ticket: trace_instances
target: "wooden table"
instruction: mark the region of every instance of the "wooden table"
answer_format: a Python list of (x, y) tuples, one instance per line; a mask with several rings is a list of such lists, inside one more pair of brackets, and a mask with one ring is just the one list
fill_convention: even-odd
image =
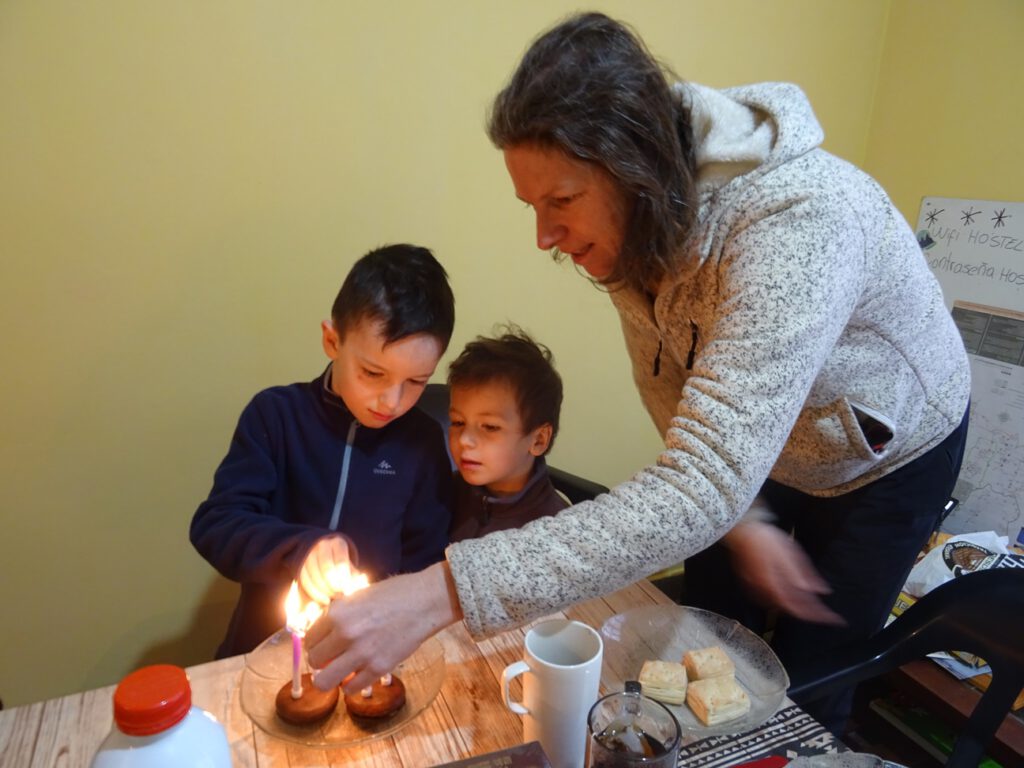
[[(234, 766), (267, 768), (339, 766), (375, 766), (381, 768), (422, 768), (499, 750), (522, 742), (522, 721), (502, 704), (500, 678), (504, 667), (521, 658), (525, 627), (476, 644), (460, 622), (437, 635), (446, 654), (446, 679), (433, 704), (398, 733), (363, 746), (341, 749), (314, 749), (283, 742), (256, 728), (241, 708), (237, 689), (245, 660), (242, 655), (189, 668), (194, 703), (216, 716), (227, 730)], [(96, 749), (111, 727), (113, 685), (0, 712), (0, 768), (87, 768)], [(599, 628), (611, 615), (644, 605), (672, 603), (662, 592), (644, 580), (612, 594), (568, 609), (564, 615)], [(788, 718), (781, 719), (776, 731), (794, 728), (794, 714), (804, 729), (817, 726), (812, 741), (822, 751), (837, 751), (834, 739), (820, 735), (821, 727), (790, 705)], [(680, 765), (709, 765), (704, 748), (696, 761), (681, 760)], [(720, 738), (707, 748), (709, 753), (730, 746)]]

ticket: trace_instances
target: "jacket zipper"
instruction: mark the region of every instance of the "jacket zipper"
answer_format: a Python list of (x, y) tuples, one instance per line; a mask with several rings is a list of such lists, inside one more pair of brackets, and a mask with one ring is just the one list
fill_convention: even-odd
[[(695, 351), (698, 338), (698, 329), (696, 324), (691, 319), (690, 323), (691, 327), (691, 346), (687, 357), (686, 366), (686, 370), (692, 370), (695, 357)], [(653, 361), (652, 374), (656, 378), (660, 373), (660, 362), (663, 346), (663, 341), (659, 333), (658, 347)]]
[(687, 357), (686, 370), (691, 370), (694, 362), (696, 345), (698, 340), (698, 329), (694, 321), (690, 320), (691, 330), (692, 335), (691, 338), (691, 347)]
[(337, 530), (340, 522), (341, 509), (347, 483), (347, 478), (349, 470), (352, 448), (354, 441), (355, 434), (359, 423), (354, 418), (347, 433), (345, 449), (343, 454), (342, 469), (329, 527), (330, 530)]

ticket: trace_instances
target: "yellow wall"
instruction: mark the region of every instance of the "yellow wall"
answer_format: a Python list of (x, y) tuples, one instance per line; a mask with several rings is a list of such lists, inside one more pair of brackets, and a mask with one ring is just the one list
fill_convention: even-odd
[[(531, 214), (514, 199), (499, 154), (489, 146), (482, 129), (487, 106), (531, 38), (578, 4), (562, 0), (504, 3), (469, 0), (366, 2), (187, 0), (181, 2), (8, 0), (0, 3), (0, 460), (0, 602), (4, 612), (0, 696), (10, 706), (116, 681), (127, 670), (155, 660), (191, 664), (211, 656), (235, 594), (190, 548), (186, 530), (246, 400), (261, 387), (315, 377), (324, 363), (316, 329), (352, 260), (379, 243), (406, 240), (431, 246), (449, 269), (459, 304), (454, 350), (498, 321), (515, 320), (552, 347), (568, 388), (563, 427), (552, 462), (612, 484), (654, 458), (660, 443), (631, 386), (615, 317), (605, 296), (534, 249)], [(925, 194), (1022, 196), (1008, 187), (1022, 177), (1000, 162), (989, 173), (966, 161), (934, 183), (914, 180), (912, 171), (942, 168), (965, 138), (983, 143), (999, 86), (961, 111), (946, 105), (956, 84), (946, 72), (938, 83), (894, 34), (932, 43), (921, 4), (862, 0), (664, 0), (616, 0), (594, 5), (636, 25), (653, 51), (686, 77), (715, 86), (770, 79), (797, 81), (806, 89), (828, 133), (827, 148), (857, 163), (869, 157), (906, 202)], [(971, 34), (959, 35), (969, 15), (958, 3), (929, 4), (955, 11), (927, 56), (938, 66), (948, 54), (979, 69), (1010, 69), (1009, 40), (1021, 37), (1019, 4), (971, 3)], [(931, 114), (911, 109), (892, 85), (901, 82), (924, 101), (932, 91), (944, 101), (933, 153), (919, 147)], [(1006, 121), (997, 137), (1007, 157), (1016, 152)], [(1005, 100), (1020, 108), (1020, 66)]]
[(1017, 201), (1024, 201), (1024, 63), (1024, 3), (1019, 0), (987, 0), (978, 3), (955, 0), (893, 0), (864, 167), (883, 184), (912, 225), (916, 225), (922, 196), (938, 196)]

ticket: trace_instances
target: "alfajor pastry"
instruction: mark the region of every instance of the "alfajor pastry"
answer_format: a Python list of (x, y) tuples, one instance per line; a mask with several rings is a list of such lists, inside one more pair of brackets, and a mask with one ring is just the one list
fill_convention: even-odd
[(724, 651), (718, 646), (687, 651), (682, 658), (689, 680), (693, 681), (721, 676), (734, 676), (734, 664)]
[(686, 700), (687, 674), (685, 667), (681, 663), (656, 660), (648, 660), (644, 662), (639, 677), (643, 694), (660, 701), (671, 704), (681, 704)]
[(750, 699), (733, 677), (724, 675), (690, 682), (687, 688), (686, 703), (701, 721), (706, 725), (714, 725), (740, 717), (749, 711), (751, 707)]

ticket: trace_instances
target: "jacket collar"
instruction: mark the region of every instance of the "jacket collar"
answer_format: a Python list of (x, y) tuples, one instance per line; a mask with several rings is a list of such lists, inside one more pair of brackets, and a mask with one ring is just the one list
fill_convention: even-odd
[(346, 430), (355, 418), (348, 408), (343, 399), (334, 392), (331, 387), (331, 379), (333, 363), (329, 363), (321, 375), (312, 382), (312, 389), (323, 416), (328, 423)]
[(535, 458), (530, 477), (524, 487), (518, 493), (507, 496), (494, 496), (488, 493), (484, 486), (469, 486), (472, 493), (488, 504), (492, 504), (500, 506), (511, 506), (517, 504), (542, 487), (544, 481), (547, 477), (545, 457), (541, 456)]

